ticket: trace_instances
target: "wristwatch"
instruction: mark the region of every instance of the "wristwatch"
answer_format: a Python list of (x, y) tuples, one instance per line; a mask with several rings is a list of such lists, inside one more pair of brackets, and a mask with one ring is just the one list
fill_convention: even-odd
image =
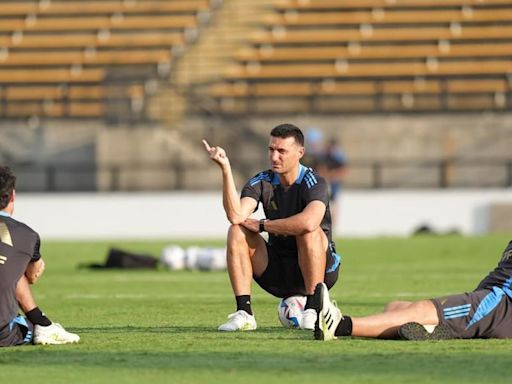
[(265, 231), (264, 223), (268, 220), (264, 219), (260, 219), (259, 222), (259, 231), (260, 233)]

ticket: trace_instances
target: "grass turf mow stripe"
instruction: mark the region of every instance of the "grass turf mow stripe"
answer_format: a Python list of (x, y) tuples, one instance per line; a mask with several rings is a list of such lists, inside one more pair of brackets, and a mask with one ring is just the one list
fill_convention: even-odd
[[(386, 341), (357, 338), (349, 338), (326, 343), (314, 341), (312, 333), (281, 328), (277, 316), (277, 301), (254, 285), (253, 305), (258, 324), (258, 331), (241, 333), (220, 333), (215, 330), (235, 308), (227, 273), (222, 272), (116, 271), (90, 271), (76, 268), (79, 263), (102, 262), (110, 246), (158, 256), (163, 246), (171, 243), (219, 246), (223, 241), (163, 241), (145, 242), (43, 242), (42, 252), (47, 263), (46, 273), (34, 289), (39, 305), (50, 317), (81, 336), (81, 343), (73, 346), (36, 346), (0, 349), (0, 383), (7, 383), (37, 377), (38, 383), (179, 383), (291, 383), (315, 381), (353, 383), (509, 383), (511, 341), (503, 340), (458, 340), (435, 342)], [(481, 237), (420, 237), (408, 239), (337, 239), (337, 249), (344, 255), (341, 278), (331, 292), (344, 313), (359, 316), (382, 310), (386, 302), (393, 299), (414, 300), (471, 290), (496, 264), (508, 239), (507, 235)]]

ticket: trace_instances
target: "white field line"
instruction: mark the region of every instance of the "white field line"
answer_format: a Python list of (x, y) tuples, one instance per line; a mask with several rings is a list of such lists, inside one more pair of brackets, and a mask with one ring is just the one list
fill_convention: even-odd
[[(67, 300), (91, 300), (114, 299), (126, 300), (157, 299), (191, 299), (194, 295), (181, 293), (167, 292), (169, 293), (147, 294), (98, 294), (76, 293), (65, 294), (63, 298)], [(424, 292), (409, 292), (387, 293), (378, 293), (374, 292), (363, 295), (359, 293), (357, 297), (359, 301), (368, 298), (401, 298), (408, 297), (429, 299), (430, 298), (446, 295), (446, 292), (442, 293)], [(201, 300), (210, 299), (219, 299), (229, 297), (225, 294), (210, 294), (197, 294), (197, 298)], [(263, 294), (259, 295), (252, 295), (256, 299), (268, 298), (272, 296)]]

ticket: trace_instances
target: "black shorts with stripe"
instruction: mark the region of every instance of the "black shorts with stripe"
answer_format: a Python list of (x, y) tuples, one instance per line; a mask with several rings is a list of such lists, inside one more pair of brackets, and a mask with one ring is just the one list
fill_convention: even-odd
[(467, 339), (470, 338), (512, 338), (512, 291), (505, 287), (494, 286), (466, 293), (438, 298), (432, 300), (437, 310), (440, 324), (444, 324), (450, 328), (455, 337)]
[[(306, 291), (303, 276), (299, 266), (297, 254), (291, 255), (274, 247), (267, 243), (268, 264), (266, 269), (259, 278), (254, 275), (254, 279), (262, 289), (275, 296), (280, 298), (284, 298), (295, 295), (306, 295)], [(334, 243), (332, 241), (326, 252), (326, 269), (324, 277), (324, 282), (329, 289), (335, 284), (338, 278), (341, 262), (341, 256), (336, 252)]]

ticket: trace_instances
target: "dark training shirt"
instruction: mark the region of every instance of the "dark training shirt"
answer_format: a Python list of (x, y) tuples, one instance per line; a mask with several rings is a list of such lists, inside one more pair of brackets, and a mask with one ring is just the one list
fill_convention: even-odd
[[(262, 204), (266, 218), (271, 220), (287, 218), (303, 211), (306, 206), (311, 202), (317, 200), (323, 202), (326, 207), (325, 213), (320, 226), (331, 243), (332, 239), (328, 189), (326, 181), (311, 169), (299, 164), (299, 174), (294, 184), (290, 186), (283, 186), (280, 182), (279, 175), (269, 170), (261, 172), (247, 182), (241, 193), (241, 197), (250, 197)], [(276, 235), (269, 233), (269, 243), (277, 248), (282, 252), (296, 257), (297, 253), (297, 248), (295, 236)]]
[(510, 289), (512, 285), (512, 242), (511, 240), (503, 253), (501, 259), (498, 264), (496, 268), (488, 274), (486, 278), (481, 282), (477, 288), (478, 289), (486, 288), (494, 286), (498, 287), (502, 287)]
[(31, 261), (38, 261), (41, 257), (39, 252), (40, 244), (40, 239), (38, 234), (26, 225), (10, 217), (6, 216), (0, 214), (0, 330), (7, 326), (18, 313), (18, 305), (15, 293), (17, 283), (21, 277), (25, 272), (28, 265)]

